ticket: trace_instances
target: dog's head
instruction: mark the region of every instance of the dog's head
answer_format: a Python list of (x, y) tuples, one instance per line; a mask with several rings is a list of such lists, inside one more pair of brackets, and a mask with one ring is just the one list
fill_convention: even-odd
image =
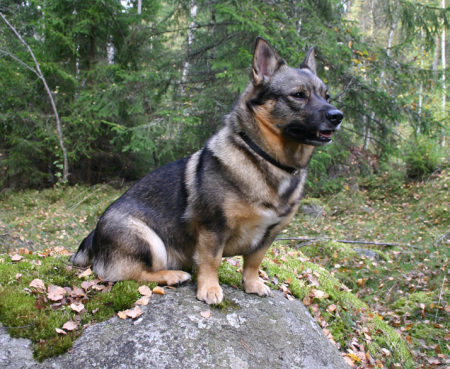
[(316, 74), (316, 65), (313, 47), (309, 50), (299, 69), (290, 67), (278, 56), (264, 39), (258, 38), (256, 44), (253, 60), (253, 80), (254, 92), (252, 98), (247, 101), (247, 106), (253, 113), (257, 121), (273, 134), (280, 136), (287, 140), (291, 140), (301, 144), (320, 146), (330, 143), (332, 135), (335, 131), (339, 130), (343, 115), (339, 110), (329, 103), (329, 96), (327, 87)]

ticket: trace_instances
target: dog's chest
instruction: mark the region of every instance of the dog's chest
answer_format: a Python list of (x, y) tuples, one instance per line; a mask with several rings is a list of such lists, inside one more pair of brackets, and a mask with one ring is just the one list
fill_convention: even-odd
[(225, 246), (224, 252), (224, 256), (248, 254), (271, 243), (275, 235), (290, 222), (297, 209), (301, 191), (301, 184), (298, 182), (287, 181), (280, 184), (277, 194), (269, 201), (263, 201), (258, 204), (251, 204), (240, 201), (231, 201), (224, 207), (227, 209), (226, 214), (230, 231), (230, 236)]

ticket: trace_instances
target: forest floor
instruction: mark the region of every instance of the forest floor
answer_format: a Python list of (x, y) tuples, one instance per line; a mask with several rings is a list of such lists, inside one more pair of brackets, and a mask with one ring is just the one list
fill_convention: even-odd
[[(448, 168), (422, 182), (414, 182), (391, 186), (386, 178), (371, 179), (370, 184), (360, 180), (358, 188), (348, 187), (332, 195), (303, 202), (316, 204), (322, 212), (313, 216), (299, 212), (290, 226), (279, 235), (263, 264), (261, 275), (272, 287), (283, 290), (287, 298), (302, 300), (331, 341), (340, 349), (348, 363), (354, 367), (369, 368), (440, 368), (450, 364), (450, 304), (449, 273), (450, 243), (449, 196), (450, 174)], [(4, 191), (0, 196), (0, 322), (9, 327), (20, 327), (11, 332), (16, 335), (26, 325), (6, 313), (17, 300), (5, 298), (8, 293), (12, 295), (28, 287), (32, 279), (41, 278), (45, 283), (62, 284), (62, 279), (57, 283), (48, 280), (41, 268), (45, 267), (47, 271), (64, 266), (70, 272), (65, 254), (76, 250), (80, 242), (90, 231), (105, 208), (123, 192), (108, 185), (97, 185), (89, 188), (81, 186), (65, 187), (44, 190)], [(239, 285), (239, 277), (234, 274), (241, 266), (240, 258), (229, 258), (223, 264), (221, 282)], [(30, 308), (42, 310), (47, 301), (46, 297), (28, 289)], [(127, 307), (127, 303), (107, 300), (102, 306), (114, 307), (112, 314)], [(59, 256), (58, 267), (48, 263), (48, 257)], [(68, 302), (78, 303), (74, 288)], [(45, 340), (37, 335), (33, 338), (38, 346)], [(123, 296), (129, 287), (121, 285), (119, 295)], [(134, 291), (130, 299), (135, 301), (140, 295)], [(52, 310), (61, 311), (61, 307), (53, 303)], [(44, 353), (37, 359), (43, 359), (53, 353)], [(71, 344), (66, 342), (64, 352)]]

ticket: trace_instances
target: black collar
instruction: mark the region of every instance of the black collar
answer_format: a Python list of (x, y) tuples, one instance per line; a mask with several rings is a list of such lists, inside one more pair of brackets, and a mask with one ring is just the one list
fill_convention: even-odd
[(294, 175), (298, 174), (299, 170), (295, 168), (283, 165), (260, 148), (256, 143), (252, 141), (248, 135), (243, 132), (239, 132), (240, 137), (241, 137), (250, 148), (267, 161), (277, 167), (287, 172), (292, 175)]

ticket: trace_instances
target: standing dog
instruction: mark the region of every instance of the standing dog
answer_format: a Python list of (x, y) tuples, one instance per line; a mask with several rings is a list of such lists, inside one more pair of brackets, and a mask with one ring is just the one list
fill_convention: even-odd
[(218, 281), (218, 270), (222, 257), (240, 255), (244, 257), (243, 278), (245, 292), (265, 296), (271, 291), (259, 278), (259, 268), (265, 254), (278, 232), (290, 222), (298, 207), (306, 176), (306, 170), (315, 146), (321, 146), (331, 142), (332, 133), (339, 129), (344, 114), (328, 103), (329, 97), (325, 84), (317, 77), (314, 50), (310, 49), (299, 69), (288, 67), (263, 38), (257, 38), (252, 67), (252, 80), (229, 115), (225, 117), (225, 126), (208, 140), (203, 149), (188, 157), (168, 164), (150, 173), (133, 186), (104, 212), (96, 227), (82, 243), (71, 261), (84, 266), (92, 262), (94, 272), (100, 277), (109, 281), (132, 279), (170, 285), (181, 283), (190, 279), (190, 274), (180, 270), (189, 270), (194, 264), (198, 266), (197, 298), (209, 304), (216, 304), (222, 302), (223, 294)]

